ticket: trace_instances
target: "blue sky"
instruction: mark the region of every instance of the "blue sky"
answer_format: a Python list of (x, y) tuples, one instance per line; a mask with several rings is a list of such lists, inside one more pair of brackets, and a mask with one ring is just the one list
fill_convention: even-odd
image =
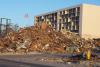
[[(47, 12), (53, 11), (59, 9), (75, 5), (84, 3), (93, 4), (100, 5), (100, 0), (0, 0), (0, 18), (2, 17), (12, 19), (12, 23), (16, 24), (16, 23), (20, 26), (22, 27), (27, 26), (32, 26), (34, 21), (34, 16), (40, 14)], [(26, 15), (27, 15), (28, 13), (28, 18), (23, 17)]]

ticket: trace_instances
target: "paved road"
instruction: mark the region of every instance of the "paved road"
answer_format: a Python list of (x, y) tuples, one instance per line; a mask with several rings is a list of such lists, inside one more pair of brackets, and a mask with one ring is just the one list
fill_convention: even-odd
[(35, 56), (39, 56), (38, 55), (34, 56), (36, 55), (6, 55), (2, 56), (1, 54), (0, 59), (0, 67), (52, 67), (54, 66), (46, 65), (41, 63), (36, 61), (37, 60), (33, 60), (36, 59), (33, 57), (39, 58)]
[[(0, 58), (0, 67), (74, 67), (72, 66), (77, 67), (88, 67), (88, 63), (86, 62), (85, 62), (82, 64), (74, 64), (68, 63), (70, 64), (56, 63), (50, 63), (42, 61), (38, 61), (41, 59), (47, 57), (45, 56), (52, 57), (57, 57), (55, 56), (61, 57), (58, 55), (54, 56), (50, 55), (45, 54), (47, 55), (41, 55), (35, 54), (37, 55), (33, 54), (35, 55), (3, 55), (5, 56), (1, 55)], [(96, 66), (95, 65), (95, 67), (96, 67)]]
[(0, 59), (0, 67), (54, 67), (52, 66), (44, 65), (31, 63), (19, 62), (10, 60)]
[(56, 63), (57, 64), (53, 63), (42, 62), (38, 60), (44, 57), (40, 55), (6, 55), (2, 56), (1, 54), (0, 59), (0, 67), (62, 67), (60, 66), (66, 67), (66, 65), (62, 64), (58, 64)]
[(31, 63), (33, 64), (30, 63), (20, 62), (8, 60), (0, 59), (0, 67), (53, 67), (51, 66), (44, 65), (38, 64), (37, 64)]

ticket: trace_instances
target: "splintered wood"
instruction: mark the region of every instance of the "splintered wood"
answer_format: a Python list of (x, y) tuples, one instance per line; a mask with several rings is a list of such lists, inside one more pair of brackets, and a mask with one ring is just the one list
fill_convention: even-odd
[(19, 29), (19, 31), (18, 32), (12, 31), (9, 32), (5, 37), (1, 38), (0, 39), (0, 52), (13, 52), (11, 51), (15, 52), (19, 51), (20, 53), (20, 51), (25, 52), (35, 51), (44, 52), (56, 52), (60, 53), (81, 52), (85, 50), (86, 49), (92, 48), (91, 49), (95, 46), (100, 46), (100, 41), (92, 40), (86, 40), (73, 33), (69, 32), (67, 32), (63, 34), (62, 32), (58, 32), (53, 30), (52, 27), (49, 26), (44, 23), (43, 22), (41, 26), (37, 24), (34, 26), (23, 28)]

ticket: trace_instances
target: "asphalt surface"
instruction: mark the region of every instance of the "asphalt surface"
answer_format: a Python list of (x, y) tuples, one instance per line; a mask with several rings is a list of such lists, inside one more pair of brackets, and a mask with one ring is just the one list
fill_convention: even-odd
[(37, 56), (32, 55), (3, 55), (5, 56), (0, 56), (0, 67), (54, 67), (47, 64), (44, 64), (35, 60), (34, 60), (33, 56), (35, 57)]
[[(88, 62), (82, 62), (81, 64), (77, 63), (75, 64), (69, 63), (71, 62), (64, 64), (66, 63), (56, 63), (52, 62), (54, 63), (50, 62), (45, 62), (43, 59), (44, 58), (48, 58), (55, 57), (53, 58), (58, 57), (59, 58), (63, 56), (64, 57), (66, 56), (64, 55), (59, 55), (45, 54), (33, 54), (29, 55), (0, 55), (0, 67), (89, 67), (89, 66)], [(95, 66), (93, 67), (97, 67), (99, 66)], [(99, 62), (98, 64), (100, 65)], [(41, 60), (42, 59), (42, 62)]]
[(40, 64), (30, 63), (21, 62), (15, 61), (10, 60), (0, 59), (0, 67), (54, 67), (52, 66), (44, 65)]
[(41, 55), (35, 54), (37, 55), (1, 55), (0, 58), (0, 67), (61, 67), (61, 66), (65, 67), (67, 66), (63, 64), (59, 64), (55, 63), (57, 64), (53, 63), (49, 63), (42, 61), (43, 62), (39, 61), (39, 60), (46, 57), (44, 56), (46, 55)]

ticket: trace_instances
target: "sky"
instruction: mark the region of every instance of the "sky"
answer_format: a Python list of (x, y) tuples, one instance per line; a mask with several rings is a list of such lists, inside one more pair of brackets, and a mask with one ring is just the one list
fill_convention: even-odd
[(22, 27), (31, 26), (34, 24), (34, 16), (44, 13), (57, 10), (63, 8), (73, 6), (79, 4), (85, 3), (90, 4), (100, 5), (100, 0), (0, 0), (0, 18), (7, 18), (12, 20), (10, 21), (14, 24), (17, 24)]

